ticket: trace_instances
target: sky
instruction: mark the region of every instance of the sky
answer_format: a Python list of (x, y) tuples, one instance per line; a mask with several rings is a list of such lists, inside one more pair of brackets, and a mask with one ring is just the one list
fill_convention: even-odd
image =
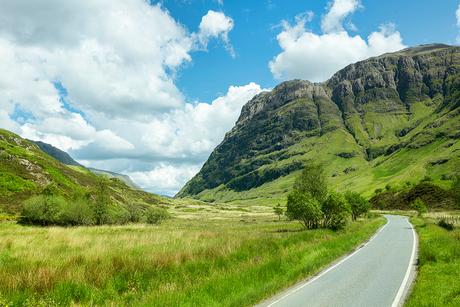
[(460, 1), (391, 0), (383, 1), (349, 0), (316, 1), (262, 0), (258, 1), (220, 0), (169, 0), (159, 1), (137, 0), (0, 0), (0, 126), (25, 138), (49, 143), (67, 152), (76, 160), (86, 166), (126, 174), (146, 191), (162, 195), (173, 196), (198, 172), (213, 150), (222, 140), (238, 119), (242, 106), (256, 94), (273, 89), (280, 82), (298, 78), (321, 83), (347, 65), (367, 58), (413, 46), (435, 43), (460, 45)]

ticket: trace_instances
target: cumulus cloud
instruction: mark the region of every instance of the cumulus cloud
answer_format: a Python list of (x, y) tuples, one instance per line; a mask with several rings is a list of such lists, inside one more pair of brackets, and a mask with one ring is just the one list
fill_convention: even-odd
[(225, 45), (225, 47), (230, 53), (233, 58), (236, 57), (233, 47), (229, 42), (228, 33), (233, 29), (234, 23), (233, 19), (224, 15), (222, 12), (217, 12), (210, 10), (206, 15), (202, 17), (202, 20), (199, 26), (198, 38), (204, 49), (206, 49), (210, 38), (221, 38)]
[[(179, 182), (183, 184), (197, 171), (209, 153), (235, 121), (241, 105), (262, 89), (254, 84), (231, 88), (226, 96), (220, 98), (211, 105), (203, 103), (186, 103), (185, 98), (176, 85), (178, 71), (192, 62), (192, 53), (205, 50), (212, 39), (221, 40), (231, 55), (236, 56), (228, 36), (234, 25), (233, 19), (220, 12), (210, 11), (203, 17), (196, 33), (191, 32), (182, 24), (174, 19), (162, 5), (143, 0), (89, 0), (69, 1), (47, 0), (0, 1), (0, 70), (5, 73), (0, 74), (0, 126), (30, 139), (44, 141), (70, 153), (83, 164), (120, 172), (129, 171), (148, 184)], [(146, 186), (153, 193), (156, 187)], [(173, 191), (181, 188), (174, 183)], [(163, 179), (171, 172), (168, 180)]]
[(351, 0), (337, 0), (329, 5), (327, 14), (323, 16), (321, 25), (323, 34), (316, 34), (306, 29), (307, 15), (296, 19), (296, 23), (292, 25), (286, 21), (282, 22), (283, 31), (276, 37), (283, 51), (269, 62), (269, 68), (275, 78), (280, 79), (288, 79), (299, 78), (317, 82), (324, 81), (337, 71), (350, 63), (387, 52), (397, 51), (406, 47), (402, 42), (401, 36), (393, 24), (382, 25), (378, 31), (373, 32), (367, 37), (367, 41), (358, 35), (352, 37), (343, 29), (343, 21), (350, 14), (362, 7), (359, 1)]

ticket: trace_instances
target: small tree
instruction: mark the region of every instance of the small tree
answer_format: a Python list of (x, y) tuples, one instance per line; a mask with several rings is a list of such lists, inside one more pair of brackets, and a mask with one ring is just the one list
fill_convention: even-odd
[(357, 192), (347, 191), (344, 195), (344, 196), (350, 207), (351, 211), (352, 219), (355, 221), (361, 215), (369, 212), (371, 204), (363, 197), (358, 193)]
[(323, 205), (322, 210), (324, 214), (324, 226), (336, 231), (344, 228), (348, 222), (348, 218), (350, 215), (350, 207), (344, 198), (342, 194), (334, 191), (331, 191)]
[(423, 201), (418, 198), (417, 198), (411, 206), (413, 209), (417, 211), (419, 216), (420, 216), (424, 213), (427, 212), (426, 206), (423, 202)]
[(321, 206), (326, 199), (328, 194), (327, 179), (323, 165), (323, 164), (310, 161), (303, 170), (297, 177), (293, 188), (301, 193), (305, 194), (309, 193), (312, 197), (316, 199)]
[(97, 184), (95, 188), (96, 199), (94, 205), (93, 212), (94, 210), (94, 219), (96, 225), (100, 225), (104, 223), (107, 219), (107, 215), (109, 211), (109, 206), (111, 205), (111, 201), (110, 196), (108, 191), (108, 187), (110, 182), (106, 175), (102, 175), (98, 177)]
[(91, 199), (81, 194), (77, 194), (63, 207), (60, 213), (60, 217), (61, 223), (75, 226), (79, 225), (83, 225), (87, 226), (93, 224), (94, 214), (94, 205)]
[(61, 210), (65, 205), (65, 199), (60, 196), (51, 196), (39, 195), (29, 199), (25, 203), (21, 214), (25, 220), (32, 223), (37, 224), (44, 226), (53, 225), (59, 223), (59, 214)]
[(279, 217), (279, 221), (280, 221), (281, 215), (285, 214), (284, 213), (283, 207), (282, 209), (280, 206), (280, 204), (279, 204), (275, 207), (273, 207), (275, 215), (277, 215)]
[(146, 215), (146, 219), (147, 223), (152, 224), (160, 224), (163, 220), (171, 218), (171, 217), (168, 211), (164, 208), (156, 207), (152, 206), (147, 209)]
[(322, 215), (321, 207), (317, 199), (313, 197), (309, 192), (303, 194), (300, 190), (295, 189), (288, 195), (287, 208), (285, 215), (289, 218), (293, 220), (298, 220), (304, 227), (308, 229), (317, 228)]

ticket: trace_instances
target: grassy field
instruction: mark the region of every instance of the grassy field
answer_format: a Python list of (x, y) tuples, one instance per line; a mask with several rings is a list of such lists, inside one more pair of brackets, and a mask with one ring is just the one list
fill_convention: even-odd
[(0, 224), (0, 306), (250, 306), (311, 274), (355, 247), (369, 237), (386, 221), (382, 218), (361, 220), (348, 225), (345, 231), (336, 233), (323, 229), (305, 232), (297, 222), (278, 221), (271, 208), (251, 207), (241, 208), (204, 205), (200, 206), (178, 206), (172, 210), (175, 218), (157, 226), (142, 225), (64, 228), (58, 227), (40, 228), (8, 223)]
[[(415, 306), (460, 306), (460, 231), (458, 221), (453, 230), (446, 230), (438, 225), (439, 219), (430, 214), (425, 214), (423, 218), (415, 217), (410, 219), (411, 223), (415, 226), (419, 237), (419, 257), (420, 261), (418, 271), (417, 283), (416, 283), (411, 296), (406, 306), (410, 307)], [(448, 215), (460, 221), (460, 214), (457, 212)]]

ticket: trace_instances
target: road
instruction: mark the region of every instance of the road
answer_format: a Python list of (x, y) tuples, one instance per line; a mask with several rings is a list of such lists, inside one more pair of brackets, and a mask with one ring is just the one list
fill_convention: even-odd
[(399, 216), (385, 215), (388, 221), (371, 240), (353, 253), (341, 258), (324, 269), (314, 276), (281, 293), (257, 306), (258, 307), (270, 307), (323, 306), (328, 307), (341, 306), (354, 306), (377, 307), (402, 306), (408, 289), (415, 276), (417, 248), (417, 236), (407, 217)]

